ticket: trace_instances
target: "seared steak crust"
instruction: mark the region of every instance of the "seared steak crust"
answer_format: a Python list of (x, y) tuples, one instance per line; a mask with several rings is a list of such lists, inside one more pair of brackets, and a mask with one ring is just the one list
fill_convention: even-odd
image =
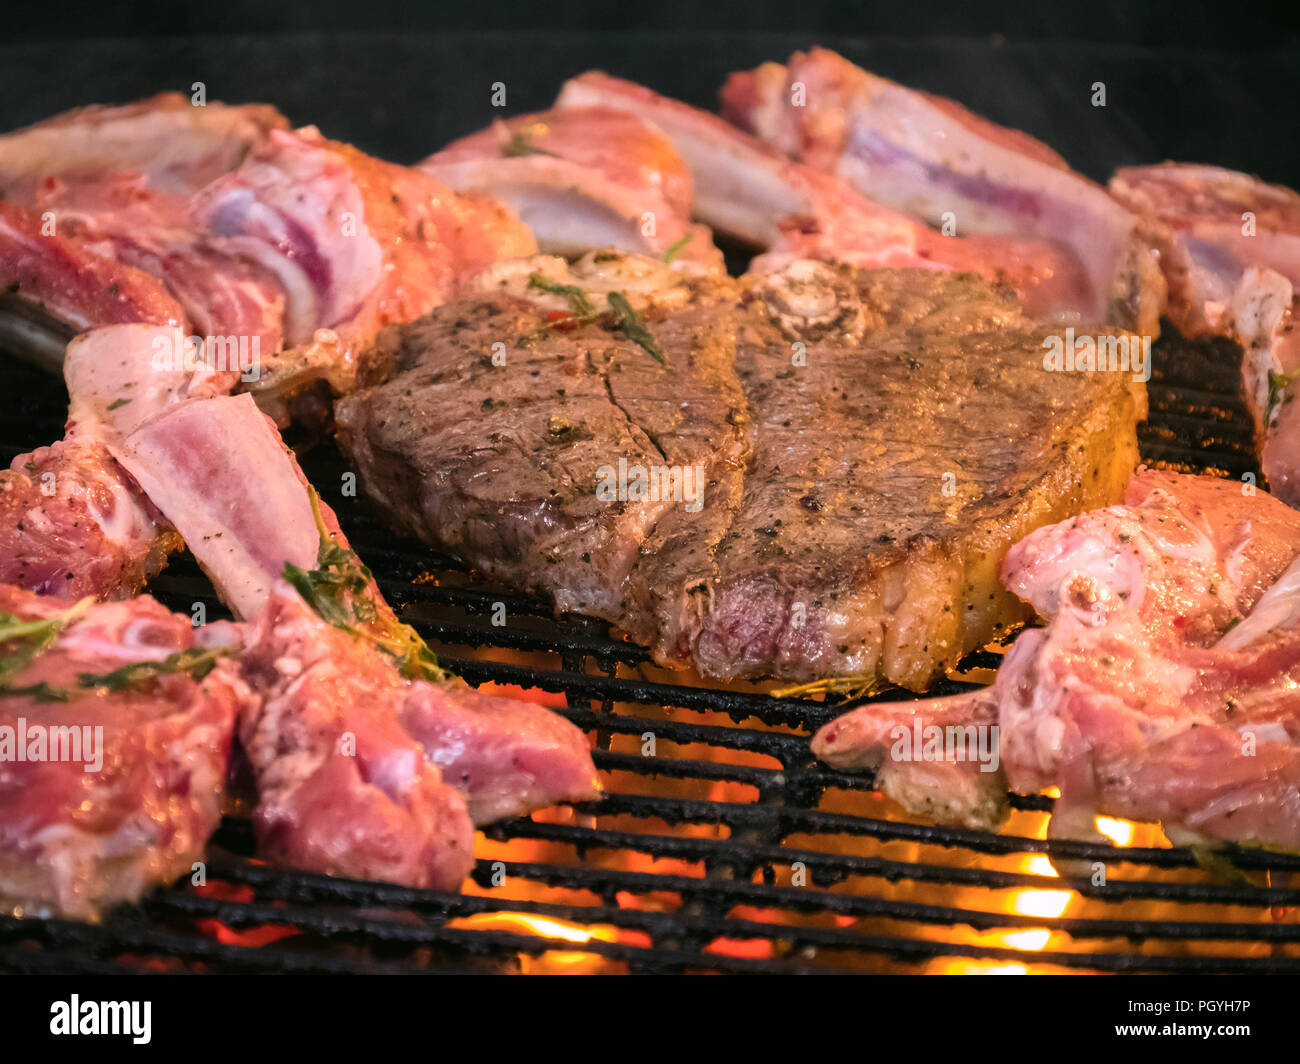
[(742, 507), (717, 555), (711, 609), (693, 649), (699, 671), (717, 677), (773, 675), (802, 680), (841, 675), (873, 676), (916, 689), (1025, 614), (995, 578), (998, 564), (1008, 548), (1036, 525), (1117, 499), (1136, 465), (1135, 402), (1128, 375), (1113, 372), (1063, 373), (1043, 369), (1045, 331), (1026, 318), (1013, 301), (974, 276), (914, 270), (855, 271), (808, 264), (750, 284), (736, 356), (755, 427), (755, 451), (745, 477)]
[[(631, 297), (666, 359), (663, 365), (608, 318), (576, 324), (563, 316), (564, 299), (520, 289), (533, 265), (508, 268), (473, 296), (385, 334), (372, 358), (386, 380), (339, 403), (341, 438), (372, 497), (405, 529), (498, 577), (553, 598), (558, 609), (603, 616), (652, 649), (656, 660), (718, 678), (863, 676), (921, 688), (946, 667), (1024, 617), (1024, 609), (995, 579), (1006, 548), (1037, 526), (1117, 499), (1137, 462), (1135, 427), (1143, 397), (1125, 373), (1054, 373), (1044, 369), (1044, 331), (1024, 316), (1013, 300), (972, 275), (913, 270), (858, 271), (799, 261), (778, 274), (738, 280), (680, 274), (636, 260), (599, 257), (574, 271), (598, 303), (610, 289), (600, 270), (629, 268), (652, 275)], [(706, 472), (702, 506), (694, 510), (680, 501), (601, 497), (601, 476), (623, 459), (630, 468), (701, 466)]]
[[(685, 589), (708, 578), (713, 547), (726, 527), (722, 497), (737, 497), (748, 445), (744, 398), (733, 366), (736, 286), (729, 278), (673, 274), (661, 266), (666, 287), (648, 295), (629, 291), (663, 355), (664, 362), (611, 326), (609, 319), (583, 324), (565, 316), (563, 300), (519, 296), (519, 273), (504, 273), (503, 288), (441, 309), (416, 323), (386, 332), (368, 361), (391, 374), (387, 382), (340, 401), (336, 410), (340, 439), (358, 468), (368, 492), (400, 527), (510, 583), (551, 596), (560, 610), (588, 613), (621, 623), (636, 639), (662, 645), (664, 657), (690, 647), (672, 627)], [(703, 504), (693, 510), (674, 498), (609, 497), (598, 492), (623, 462), (628, 471), (666, 469), (690, 473), (686, 491), (699, 473)], [(555, 271), (558, 260), (542, 259), (534, 264)]]

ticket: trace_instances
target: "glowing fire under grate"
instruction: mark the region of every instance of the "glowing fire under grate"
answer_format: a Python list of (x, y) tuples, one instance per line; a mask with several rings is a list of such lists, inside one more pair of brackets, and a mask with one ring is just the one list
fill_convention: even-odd
[[(753, 687), (720, 690), (688, 685), (586, 618), (555, 621), (542, 604), (489, 587), (456, 568), (438, 568), (421, 547), (396, 541), (352, 500), (332, 499), (356, 548), (380, 576), (386, 593), (469, 681), (515, 684), (566, 695), (568, 716), (591, 735), (608, 795), (602, 802), (494, 826), (477, 839), (478, 867), (462, 895), (306, 875), (259, 864), (246, 820), (227, 819), (210, 849), (207, 886), (164, 889), (95, 927), (53, 920), (0, 918), (0, 971), (314, 971), (773, 972), (838, 970), (1019, 973), (1029, 971), (1300, 971), (1299, 858), (1247, 852), (1234, 856), (1239, 875), (1208, 874), (1188, 850), (1168, 848), (1151, 826), (1099, 821), (1115, 847), (1043, 840), (1051, 796), (1012, 796), (1013, 818), (999, 835), (919, 823), (872, 791), (870, 779), (834, 772), (810, 759), (807, 740), (813, 729), (843, 710), (818, 701), (772, 697)], [(1221, 349), (1192, 347), (1158, 344), (1151, 422), (1143, 431), (1143, 452), (1151, 462), (1236, 476), (1252, 468), (1249, 422), (1232, 395), (1234, 368)], [(8, 425), (22, 424), (24, 438), (3, 440), (11, 455), (45, 440), (36, 434), (62, 418), (58, 389), (22, 368), (8, 368)], [(157, 580), (157, 595), (178, 609), (211, 597), (211, 587), (186, 560)], [(941, 689), (959, 691), (968, 679), (987, 680), (998, 655), (983, 651)], [(307, 465), (324, 491), (340, 483), (337, 455), (322, 449)], [(508, 625), (490, 623), (497, 602), (505, 603)], [(1107, 872), (1104, 884), (1088, 873), (1100, 862)]]

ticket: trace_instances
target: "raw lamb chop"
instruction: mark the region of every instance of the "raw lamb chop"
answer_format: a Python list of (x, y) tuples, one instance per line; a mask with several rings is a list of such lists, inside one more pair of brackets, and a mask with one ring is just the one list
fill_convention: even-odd
[[(534, 252), (535, 240), (508, 210), (480, 195), (457, 196), (419, 171), (387, 164), (324, 138), (312, 127), (291, 131), (270, 107), (192, 107), (179, 97), (163, 96), (121, 108), (87, 108), (0, 138), (0, 184), (7, 212), (0, 219), (0, 283), (17, 286), (8, 299), (25, 300), (75, 327), (131, 320), (174, 324), (255, 351), (239, 366), (268, 409), (285, 419), (285, 399), (323, 378), (340, 392), (349, 389), (354, 356), (386, 322), (415, 318), (449, 296), (458, 277), (504, 257)], [(158, 277), (183, 313), (148, 290), (135, 270)], [(106, 279), (115, 298), (109, 300), (78, 278), (78, 269)], [(318, 404), (304, 399), (302, 409), (319, 417)]]
[(437, 765), (426, 759), (425, 747), (404, 729), (397, 711), (407, 685), (384, 655), (360, 647), (355, 636), (323, 623), (293, 587), (278, 582), (246, 636), (248, 644), (239, 662), (244, 676), (264, 700), (242, 716), (238, 731), (258, 788), (254, 822), (260, 854), (273, 862), (309, 871), (449, 890), (457, 889), (473, 865), (473, 828), (463, 795), (446, 784)]
[(942, 270), (970, 270), (1015, 288), (1027, 310), (1036, 317), (1052, 318), (1086, 309), (1084, 278), (1070, 254), (1060, 247), (1040, 241), (997, 236), (970, 240), (938, 235), (902, 213), (864, 197), (839, 178), (787, 159), (718, 117), (661, 96), (645, 88), (593, 70), (568, 81), (556, 101), (560, 108), (620, 108), (651, 122), (669, 136), (691, 170), (695, 189), (694, 214), (714, 229), (768, 250), (751, 263), (751, 272), (779, 270), (800, 257), (870, 268), (914, 266)]
[(9, 197), (24, 198), (33, 186), (55, 174), (86, 175), (128, 171), (142, 175), (150, 186), (168, 194), (190, 194), (240, 164), (247, 152), (271, 130), (288, 128), (288, 121), (269, 105), (228, 105), (215, 101), (197, 105), (179, 93), (164, 93), (125, 105), (93, 105), (69, 111), (0, 137), (0, 185)]
[(298, 389), (320, 376), (337, 392), (345, 394), (351, 389), (356, 356), (386, 323), (412, 320), (450, 297), (459, 276), (474, 273), (498, 259), (533, 253), (536, 241), (510, 211), (485, 197), (459, 197), (423, 173), (368, 157), (350, 146), (327, 140), (311, 128), (270, 133), (238, 168), (201, 190), (192, 201), (193, 220), (224, 251), (252, 261), (275, 274), (286, 297), (284, 333), (288, 350), (265, 359), (256, 388), (261, 393)]
[(9, 470), (0, 472), (0, 581), (43, 593), (66, 597), (127, 598), (164, 567), (168, 555), (180, 546), (180, 539), (113, 456), (109, 445), (178, 398), (227, 390), (238, 373), (213, 374), (201, 367), (192, 372), (172, 358), (184, 351), (184, 335), (175, 327), (133, 324), (100, 327), (72, 340), (62, 365), (72, 401), (65, 439), (15, 459)]
[(1072, 171), (1054, 151), (1022, 133), (997, 126), (950, 101), (918, 92), (864, 71), (827, 49), (817, 48), (793, 55), (786, 66), (767, 62), (754, 71), (733, 74), (722, 91), (723, 113), (731, 121), (808, 167), (843, 178), (865, 197), (939, 227), (947, 215), (959, 234), (1044, 241), (1073, 253), (1082, 269), (1084, 283), (1074, 308), (1087, 323), (1108, 321), (1142, 334), (1155, 335), (1165, 292), (1157, 261), (1137, 217), (1108, 196), (1105, 190)]
[(1110, 181), (1111, 195), (1142, 216), (1159, 249), (1169, 288), (1168, 316), (1185, 336), (1227, 335), (1243, 345), (1243, 384), (1248, 406), (1255, 420), (1262, 467), (1272, 491), (1291, 506), (1300, 505), (1300, 410), (1295, 404), (1294, 375), (1300, 368), (1300, 345), (1293, 325), (1297, 316), (1295, 286), (1300, 283), (1300, 194), (1247, 175), (1209, 166), (1169, 163), (1121, 169)]
[(149, 597), (103, 605), (40, 596), (5, 585), (0, 588), (0, 909), (93, 920), (105, 909), (190, 872), (218, 823), (235, 719), (256, 701), (229, 660), (200, 646), (189, 618), (172, 614)]
[(458, 192), (478, 191), (510, 206), (533, 233), (542, 252), (568, 256), (603, 248), (677, 258), (722, 267), (722, 260), (706, 227), (689, 224), (693, 192), (690, 172), (669, 139), (651, 125), (627, 111), (594, 107), (558, 109), (496, 122), (493, 126), (452, 143), (420, 164), (420, 169)]
[[(10, 225), (0, 227), (0, 277), (17, 286), (15, 297), (37, 303), (53, 316), (76, 327), (131, 321), (184, 325), (188, 323), (170, 307), (158, 308), (156, 296), (133, 296), (141, 284), (132, 272), (135, 268), (162, 280), (193, 326), (205, 335), (257, 336), (268, 354), (278, 346), (282, 298), (273, 277), (254, 265), (222, 254), (189, 222), (187, 201), (196, 191), (239, 165), (256, 143), (288, 122), (267, 105), (193, 105), (179, 94), (164, 94), (129, 105), (83, 107), (0, 137), (0, 185)], [(79, 271), (88, 267), (112, 294), (111, 300), (78, 282)]]
[[(1293, 849), (1300, 845), (1300, 703), (1300, 630), (1294, 628), (1296, 579), (1289, 577), (1267, 592), (1300, 553), (1300, 517), (1263, 493), (1243, 496), (1240, 485), (1198, 477), (1144, 472), (1135, 478), (1124, 503), (1035, 531), (1010, 551), (1002, 569), (1004, 581), (1050, 622), (1019, 637), (989, 690), (898, 706), (865, 705), (823, 728), (814, 739), (814, 753), (839, 768), (881, 765), (893, 722), (905, 712), (945, 727), (996, 723), (1006, 784), (1020, 791), (1060, 788), (1051, 830), (1058, 837), (1093, 837), (1093, 818), (1100, 814), (1161, 822), (1171, 839), (1244, 843)], [(1001, 781), (967, 760), (943, 765), (893, 761), (881, 784), (916, 812), (941, 810), (951, 819), (988, 827), (985, 811)], [(938, 776), (942, 784), (937, 797), (924, 791), (925, 781)], [(1263, 609), (1268, 620), (1254, 624), (1252, 611)]]
[[(364, 695), (365, 710), (388, 735), (401, 730), (465, 797), (476, 822), (486, 822), (553, 804), (597, 797), (600, 788), (585, 738), (573, 725), (543, 707), (477, 693), (438, 669), (416, 634), (399, 622), (348, 545), (331, 510), (317, 499), (272, 425), (247, 396), (190, 400), (171, 406), (133, 431), (115, 451), (151, 499), (173, 521), (232, 608), (253, 622), (257, 640), (275, 642), (285, 633), (265, 616), (271, 611), (292, 629), (291, 643), (309, 640), (309, 628), (330, 652), (318, 659), (317, 671), (342, 670)], [(285, 690), (288, 701), (269, 698), (261, 713), (277, 715), (277, 724), (243, 724), (261, 734), (282, 733), (287, 718), (320, 714), (337, 723), (346, 704), (330, 694), (342, 679), (322, 680), (312, 697), (298, 702), (303, 653), (278, 650), (259, 655), (251, 681), (258, 690)], [(283, 748), (271, 742), (250, 753), (256, 778), (278, 779)], [(300, 594), (310, 594), (315, 613), (285, 602)], [(331, 844), (324, 840), (287, 843), (305, 853)], [(278, 578), (290, 572), (298, 574), (293, 592)]]

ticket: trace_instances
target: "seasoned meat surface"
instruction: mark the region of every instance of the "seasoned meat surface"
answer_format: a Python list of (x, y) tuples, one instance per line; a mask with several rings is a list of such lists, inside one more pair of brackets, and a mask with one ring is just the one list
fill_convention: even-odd
[[(0, 688), (0, 909), (33, 915), (96, 920), (118, 903), (135, 901), (152, 888), (192, 873), (218, 823), (236, 718), (259, 701), (224, 657), (192, 672), (166, 663), (193, 659), (203, 648), (188, 616), (173, 614), (147, 595), (117, 603), (74, 602), (0, 584), (0, 613), (10, 637), (0, 647), (11, 663), (27, 659)], [(48, 643), (25, 640), (43, 624), (53, 626)]]
[[(466, 297), (412, 325), (390, 330), (369, 360), (377, 383), (337, 405), (341, 436), (370, 494), (403, 528), (505, 580), (552, 597), (559, 609), (604, 617), (652, 649), (657, 661), (719, 678), (861, 676), (918, 687), (1025, 614), (995, 578), (1006, 548), (1038, 525), (1118, 498), (1136, 462), (1135, 425), (1143, 399), (1127, 372), (1051, 372), (1044, 368), (1046, 332), (1025, 317), (1013, 299), (973, 275), (917, 270), (858, 270), (799, 260), (777, 273), (731, 280), (628, 256), (598, 253), (569, 268), (541, 258), (492, 268)], [(663, 476), (637, 492), (637, 470), (681, 474), (676, 494)], [(641, 328), (612, 311), (611, 291), (625, 295)]]
[[(685, 589), (707, 578), (713, 548), (726, 526), (724, 499), (737, 493), (748, 444), (744, 399), (733, 363), (736, 290), (733, 281), (637, 259), (600, 255), (587, 259), (571, 277), (561, 259), (541, 258), (494, 270), (483, 281), (483, 293), (385, 335), (379, 358), (388, 361), (391, 379), (337, 404), (342, 446), (351, 453), (372, 496), (405, 529), (511, 583), (552, 596), (558, 608), (617, 620), (642, 641), (677, 647), (674, 617)], [(600, 320), (582, 324), (563, 298), (529, 287), (529, 278), (550, 273), (563, 285), (578, 282), (602, 310)], [(661, 359), (611, 325), (603, 285), (626, 296), (649, 331)]]
[(918, 270), (859, 271), (803, 262), (750, 287), (736, 357), (754, 423), (755, 450), (745, 477), (743, 504), (718, 555), (711, 612), (694, 648), (695, 663), (705, 672), (719, 677), (777, 675), (807, 680), (820, 676), (872, 674), (916, 688), (1021, 615), (996, 580), (996, 565), (1005, 550), (1038, 522), (1118, 497), (1136, 461), (1134, 401), (1127, 376), (1116, 373), (1057, 373), (1043, 369), (1045, 331), (1025, 317), (1014, 302), (974, 276)]

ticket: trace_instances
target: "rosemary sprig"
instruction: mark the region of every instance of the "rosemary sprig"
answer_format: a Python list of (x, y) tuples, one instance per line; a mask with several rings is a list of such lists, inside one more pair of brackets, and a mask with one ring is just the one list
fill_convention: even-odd
[[(524, 345), (544, 338), (557, 328), (569, 329), (597, 322), (602, 316), (587, 292), (577, 286), (563, 284), (552, 280), (539, 273), (531, 273), (528, 288), (536, 289), (565, 298), (570, 307), (570, 314), (554, 321), (549, 321), (519, 338), (519, 342)], [(667, 365), (666, 357), (641, 317), (621, 292), (611, 292), (605, 297), (615, 319), (615, 324), (623, 333), (626, 338), (644, 349), (661, 365)]]
[(1194, 859), (1199, 867), (1228, 881), (1255, 886), (1242, 869), (1235, 865), (1228, 854), (1202, 844), (1192, 844), (1189, 848)]
[(335, 543), (324, 523), (318, 494), (309, 486), (308, 492), (320, 539), (316, 568), (307, 571), (286, 561), (283, 575), (318, 615), (329, 624), (371, 643), (397, 660), (400, 674), (406, 678), (443, 682), (452, 675), (439, 666), (436, 656), (415, 630), (386, 612), (381, 612), (368, 594), (374, 583), (372, 573), (353, 552)]
[(609, 292), (607, 298), (618, 319), (618, 323), (626, 338), (636, 343), (649, 353), (659, 364), (666, 365), (666, 359), (663, 352), (641, 318), (635, 311), (621, 292)]
[(0, 612), (0, 645), (17, 644), (16, 648), (0, 659), (0, 695), (33, 697), (39, 702), (66, 702), (76, 695), (94, 688), (104, 688), (113, 692), (127, 691), (161, 675), (187, 674), (200, 681), (215, 667), (220, 657), (237, 652), (239, 647), (192, 648), (174, 653), (159, 661), (146, 661), (130, 663), (105, 674), (82, 673), (78, 675), (78, 690), (60, 687), (44, 682), (18, 686), (7, 683), (54, 643), (60, 633), (93, 604), (93, 598), (88, 597), (55, 615), (37, 621), (23, 621), (11, 614)]
[(81, 673), (78, 677), (79, 686), (86, 688), (104, 688), (112, 692), (120, 692), (132, 689), (160, 676), (185, 674), (199, 682), (215, 668), (221, 658), (238, 652), (241, 648), (237, 646), (222, 646), (211, 648), (193, 647), (173, 653), (160, 661), (146, 661), (131, 663), (105, 674)]
[(68, 690), (54, 686), (46, 682), (41, 682), (33, 684), (20, 686), (0, 686), (0, 696), (10, 697), (29, 696), (39, 703), (63, 703), (69, 701), (71, 695)]
[(374, 618), (375, 607), (365, 593), (374, 580), (370, 571), (352, 552), (343, 549), (331, 539), (320, 514), (318, 497), (313, 489), (309, 489), (313, 512), (320, 535), (316, 568), (307, 571), (287, 561), (282, 574), (321, 618), (333, 626), (349, 630), (357, 623), (367, 623)]
[(833, 677), (787, 687), (770, 690), (769, 696), (779, 698), (804, 698), (822, 694), (828, 699), (834, 695), (842, 695), (837, 704), (868, 696), (880, 689), (880, 684), (876, 675), (864, 675)]
[(1268, 371), (1268, 398), (1264, 420), (1266, 424), (1271, 421), (1272, 415), (1276, 407), (1281, 401), (1284, 393), (1300, 371), (1296, 371), (1288, 374), (1279, 373), (1274, 371)]
[(693, 233), (688, 232), (668, 247), (663, 255), (662, 260), (665, 264), (670, 264), (693, 239)]
[(534, 146), (522, 131), (515, 131), (502, 145), (502, 156), (508, 158), (538, 155), (559, 158), (556, 154)]
[(557, 329), (572, 329), (597, 322), (601, 316), (599, 312), (589, 315), (567, 315), (556, 320), (546, 322), (535, 329), (519, 337), (518, 341), (522, 346), (544, 339)]
[(40, 654), (53, 644), (61, 631), (87, 611), (94, 601), (93, 597), (87, 597), (67, 608), (46, 618), (26, 622), (15, 615), (0, 610), (0, 647), (8, 648), (7, 653), (0, 657), (0, 693), (14, 693), (7, 686), (8, 680), (23, 670)]
[(598, 311), (587, 292), (577, 286), (563, 284), (552, 280), (537, 272), (530, 273), (528, 288), (540, 290), (564, 298), (569, 304), (571, 310), (577, 317), (596, 316)]

